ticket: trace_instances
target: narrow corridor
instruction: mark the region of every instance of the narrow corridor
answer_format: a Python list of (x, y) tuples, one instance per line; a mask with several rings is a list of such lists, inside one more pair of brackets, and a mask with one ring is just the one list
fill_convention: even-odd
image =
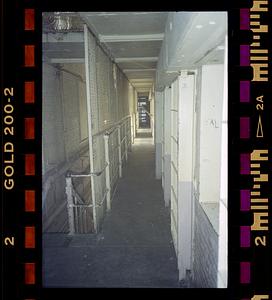
[(79, 235), (71, 236), (63, 234), (44, 234), (44, 250), (43, 257), (44, 287), (152, 287), (156, 288), (169, 287), (179, 287), (176, 257), (170, 230), (170, 215), (164, 204), (161, 182), (155, 179), (155, 152), (152, 140), (147, 133), (140, 133), (137, 137), (128, 158), (128, 162), (124, 169), (123, 176), (119, 181), (110, 212), (106, 217), (101, 232), (97, 235)]
[(146, 12), (142, 11), (120, 12), (90, 12), (44, 12), (43, 17), (43, 71), (42, 194), (44, 287), (173, 287), (226, 288), (228, 281), (228, 83), (228, 12), (191, 12), (184, 11)]

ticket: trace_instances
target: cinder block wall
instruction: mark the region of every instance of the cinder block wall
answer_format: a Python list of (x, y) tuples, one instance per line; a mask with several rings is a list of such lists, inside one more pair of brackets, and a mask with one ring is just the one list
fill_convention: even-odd
[(194, 247), (193, 275), (192, 273), (193, 281), (193, 287), (202, 288), (217, 288), (217, 281), (218, 239), (218, 235), (211, 224), (203, 209), (198, 200), (195, 203), (195, 214), (196, 212), (195, 221), (194, 243)]

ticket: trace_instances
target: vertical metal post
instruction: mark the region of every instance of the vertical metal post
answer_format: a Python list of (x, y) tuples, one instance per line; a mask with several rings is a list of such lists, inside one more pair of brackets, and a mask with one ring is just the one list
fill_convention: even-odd
[(136, 138), (137, 134), (138, 122), (138, 113), (135, 113), (134, 116), (134, 126), (135, 124), (134, 131), (134, 135)]
[(134, 133), (134, 129), (133, 118), (134, 120), (133, 113), (130, 117), (131, 125), (130, 124), (131, 128), (131, 142), (134, 143), (134, 137), (135, 139)]
[(125, 132), (125, 142), (124, 140), (125, 144), (125, 158), (127, 162), (128, 159), (128, 135), (127, 124), (127, 120), (126, 118), (124, 122)]
[(128, 147), (127, 134), (125, 137), (125, 159), (127, 162), (128, 158)]
[(128, 119), (128, 125), (129, 141), (129, 150), (131, 153), (132, 149), (132, 142), (133, 138), (132, 127), (132, 116), (130, 115)]
[(106, 179), (107, 197), (107, 210), (109, 211), (111, 208), (111, 190), (110, 173), (110, 167), (109, 150), (109, 135), (104, 135), (105, 149), (105, 161), (107, 165), (105, 171)]
[[(88, 131), (89, 151), (90, 169), (90, 173), (94, 173), (93, 149), (92, 132), (91, 111), (91, 103), (90, 88), (91, 84), (90, 79), (90, 67), (89, 56), (88, 33), (88, 29), (86, 24), (84, 24), (84, 40), (85, 58), (85, 62), (86, 84), (87, 106), (87, 111)], [(97, 232), (98, 227), (97, 225), (96, 204), (95, 193), (95, 189), (94, 178), (92, 175), (91, 180), (91, 186), (93, 214), (94, 230), (96, 234)]]
[(121, 179), (122, 175), (122, 160), (121, 145), (121, 132), (120, 132), (121, 127), (119, 124), (117, 128), (118, 132), (118, 150), (119, 166), (119, 176)]
[(74, 210), (73, 204), (72, 187), (72, 178), (70, 177), (66, 177), (66, 186), (67, 204), (68, 213), (69, 229), (69, 234), (74, 234), (75, 232), (74, 215), (74, 213), (73, 208)]

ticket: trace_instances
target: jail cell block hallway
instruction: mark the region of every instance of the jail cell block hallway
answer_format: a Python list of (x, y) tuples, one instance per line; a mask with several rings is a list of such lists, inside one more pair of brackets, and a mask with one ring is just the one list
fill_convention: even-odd
[(155, 180), (155, 158), (154, 147), (148, 133), (139, 133), (132, 148), (132, 152), (128, 154), (128, 162), (123, 171), (123, 176), (119, 181), (110, 212), (106, 217), (100, 233), (96, 235), (92, 234), (84, 234), (72, 236), (65, 234), (54, 233), (44, 234), (44, 254), (44, 287), (150, 287), (154, 288), (165, 287), (179, 287), (177, 264), (175, 252), (171, 236), (170, 225), (170, 215), (164, 204), (162, 187), (159, 180)]
[(44, 287), (77, 287), (226, 288), (228, 280), (228, 217), (228, 171), (228, 97), (227, 88), (228, 44), (226, 12), (166, 12), (43, 12), (43, 46), (42, 173), (43, 281)]

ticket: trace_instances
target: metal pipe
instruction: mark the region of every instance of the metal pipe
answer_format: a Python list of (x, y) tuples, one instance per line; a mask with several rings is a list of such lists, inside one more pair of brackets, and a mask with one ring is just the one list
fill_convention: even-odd
[(118, 145), (119, 149), (118, 150), (119, 166), (119, 176), (121, 179), (122, 175), (122, 160), (121, 145), (121, 137), (120, 128), (120, 124), (118, 127)]
[[(89, 31), (86, 24), (84, 24), (84, 39), (85, 61), (86, 83), (87, 114), (88, 127), (89, 143), (89, 148), (90, 170), (90, 174), (94, 173), (93, 147), (92, 133), (91, 110), (91, 100), (90, 91), (91, 87), (90, 76), (90, 72), (89, 51), (89, 40), (88, 33)], [(97, 232), (97, 223), (96, 206), (94, 177), (92, 175), (91, 180), (91, 191), (92, 195), (93, 211), (94, 230), (96, 234)]]
[(69, 234), (74, 234), (75, 232), (74, 215), (73, 208), (73, 204), (72, 187), (72, 178), (68, 177), (66, 179), (66, 186), (67, 204), (68, 213), (69, 227)]
[(99, 171), (91, 173), (85, 174), (76, 174), (74, 173), (72, 174), (68, 172), (66, 176), (69, 177), (75, 178), (84, 177), (91, 177), (96, 176), (98, 177), (104, 172), (108, 165), (108, 163), (106, 163), (103, 169)]
[(125, 135), (125, 156), (126, 162), (128, 159), (128, 146), (127, 135)]
[(96, 137), (102, 135), (109, 134), (109, 135), (114, 131), (116, 130), (119, 125), (123, 126), (123, 124), (125, 120), (125, 119), (129, 118), (129, 115), (126, 116), (117, 122), (115, 123), (111, 126), (98, 132), (93, 135), (93, 137)]
[(71, 204), (73, 205), (69, 205), (69, 207), (83, 207), (84, 208), (93, 207), (93, 205), (91, 204), (87, 205), (83, 204)]
[(107, 210), (109, 211), (111, 208), (111, 190), (110, 173), (110, 168), (109, 151), (109, 137), (108, 135), (104, 135), (105, 149), (105, 157), (107, 166), (106, 169), (106, 187), (108, 191), (107, 194)]

